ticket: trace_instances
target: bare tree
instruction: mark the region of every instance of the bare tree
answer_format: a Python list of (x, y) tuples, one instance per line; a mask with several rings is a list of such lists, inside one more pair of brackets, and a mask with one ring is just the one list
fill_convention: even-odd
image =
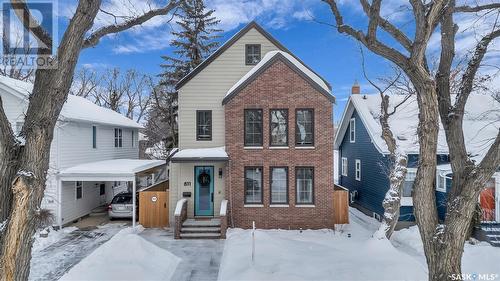
[[(445, 280), (461, 272), (461, 260), (464, 244), (480, 191), (491, 177), (500, 164), (500, 131), (484, 157), (478, 165), (470, 159), (465, 145), (462, 125), (465, 105), (473, 89), (472, 85), (490, 43), (500, 35), (500, 30), (496, 24), (491, 27), (490, 32), (482, 37), (460, 78), (460, 86), (455, 101), (452, 100), (451, 71), (455, 55), (456, 33), (458, 29), (454, 19), (456, 13), (484, 12), (497, 13), (500, 8), (500, 3), (472, 6), (456, 6), (454, 0), (436, 0), (428, 3), (420, 0), (410, 0), (410, 9), (416, 29), (408, 35), (402, 30), (380, 15), (382, 0), (374, 0), (370, 3), (366, 0), (359, 0), (368, 21), (367, 31), (356, 29), (345, 22), (336, 0), (322, 0), (329, 5), (335, 21), (333, 25), (339, 32), (347, 35), (362, 43), (366, 48), (390, 61), (399, 67), (411, 81), (415, 89), (419, 110), (419, 164), (415, 181), (413, 200), (416, 219), (422, 239), (428, 266), (430, 280)], [(453, 175), (451, 191), (448, 196), (446, 217), (443, 223), (439, 222), (436, 208), (429, 208), (436, 203), (434, 187), (436, 168), (437, 141), (440, 116), (445, 129)], [(437, 74), (429, 70), (426, 53), (429, 41), (439, 25), (441, 48)], [(377, 35), (379, 29), (389, 35), (397, 44), (384, 43)]]
[[(169, 14), (176, 6), (178, 1), (170, 1), (162, 7), (149, 10), (140, 15), (128, 18), (121, 22), (99, 28), (90, 33), (94, 20), (101, 6), (101, 1), (80, 0), (72, 17), (63, 35), (55, 57), (58, 67), (54, 69), (36, 69), (33, 90), (30, 97), (23, 128), (21, 133), (26, 141), (22, 149), (16, 139), (2, 106), (0, 109), (0, 155), (2, 160), (0, 164), (1, 180), (0, 193), (2, 205), (0, 212), (0, 221), (4, 222), (7, 218), (7, 226), (1, 236), (0, 275), (0, 280), (27, 280), (29, 275), (32, 241), (36, 225), (35, 219), (44, 195), (46, 176), (49, 165), (50, 146), (53, 138), (53, 132), (59, 115), (70, 90), (76, 65), (81, 51), (86, 48), (96, 46), (102, 37), (124, 31), (138, 25), (142, 24), (156, 16)], [(17, 15), (29, 31), (39, 40), (50, 45), (52, 40), (48, 32), (37, 24), (37, 20), (33, 17), (27, 4), (21, 0), (10, 0), (23, 9)], [(46, 55), (46, 50), (41, 50), (38, 55)], [(23, 17), (27, 17), (29, 21), (22, 21)]]
[(95, 72), (90, 69), (83, 67), (76, 73), (75, 78), (72, 86), (70, 90), (70, 94), (87, 98), (93, 97), (97, 96), (99, 89), (100, 91), (100, 86), (102, 82), (102, 77)]
[[(22, 40), (21, 36), (16, 36), (14, 45), (10, 47), (7, 43), (10, 41), (5, 38), (10, 35), (4, 33), (2, 37), (2, 42), (4, 50), (11, 49), (11, 52), (15, 54), (19, 52), (20, 49), (22, 49), (22, 54), (18, 55), (4, 56), (5, 61), (0, 68), (0, 75), (5, 76), (19, 80), (24, 81), (32, 82), (34, 78), (35, 68), (32, 66), (26, 65), (29, 58), (29, 54), (31, 50), (29, 45), (27, 49), (21, 48)], [(13, 63), (6, 63), (12, 60), (10, 59), (14, 60)]]

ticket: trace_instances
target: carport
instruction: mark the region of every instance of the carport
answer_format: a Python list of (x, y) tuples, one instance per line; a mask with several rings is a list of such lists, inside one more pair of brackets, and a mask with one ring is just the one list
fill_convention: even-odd
[[(132, 220), (132, 224), (135, 228), (136, 222), (136, 194), (139, 189), (143, 189), (162, 181), (166, 180), (166, 162), (163, 160), (149, 160), (127, 159), (116, 159), (110, 160), (86, 163), (75, 166), (62, 170), (58, 175), (58, 206), (59, 218), (63, 218), (62, 211), (62, 204), (63, 200), (62, 195), (62, 182), (132, 182), (132, 199), (133, 205)], [(62, 226), (62, 220), (60, 219), (57, 225)]]

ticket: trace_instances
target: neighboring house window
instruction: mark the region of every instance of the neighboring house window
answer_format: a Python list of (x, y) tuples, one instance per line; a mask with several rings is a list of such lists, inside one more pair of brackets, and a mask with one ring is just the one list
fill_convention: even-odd
[(288, 109), (271, 109), (270, 112), (270, 146), (288, 146)]
[(263, 146), (263, 124), (262, 109), (245, 109), (244, 116), (244, 121), (245, 125), (244, 130), (244, 146)]
[(407, 172), (403, 187), (402, 197), (412, 197), (413, 189), (413, 184), (416, 177), (416, 169), (410, 169), (410, 167), (407, 171)]
[(245, 46), (245, 61), (246, 65), (255, 65), (259, 63), (261, 59), (261, 45), (259, 44), (248, 44), (246, 45)]
[(97, 148), (97, 128), (96, 126), (92, 126), (92, 146), (94, 149)]
[(350, 131), (350, 142), (353, 143), (354, 143), (356, 138), (355, 129), (355, 118), (352, 118), (350, 121), (350, 127), (349, 125)]
[(123, 143), (122, 136), (122, 129), (115, 128), (114, 136), (115, 138), (115, 147), (122, 147)]
[(342, 157), (342, 159), (341, 172), (342, 176), (348, 176), (348, 161), (346, 157)]
[(270, 174), (271, 178), (270, 181), (271, 199), (270, 200), (271, 204), (288, 204), (288, 167), (270, 167)]
[(438, 171), (437, 173), (436, 186), (436, 190), (440, 192), (446, 192), (446, 174), (441, 173), (443, 172)]
[(105, 195), (106, 190), (105, 189), (105, 184), (101, 183), (103, 184), (100, 184), (100, 195)]
[(356, 159), (355, 162), (355, 179), (359, 181), (361, 180), (361, 161), (358, 159)]
[(263, 172), (262, 167), (245, 167), (245, 196), (244, 200), (245, 204), (262, 204), (263, 200), (263, 192), (262, 188), (263, 176)]
[(296, 198), (297, 204), (314, 204), (313, 196), (314, 198), (314, 167), (296, 167)]
[(81, 181), (76, 181), (75, 185), (76, 191), (76, 199), (80, 199), (82, 198), (82, 194), (83, 182)]
[(312, 109), (296, 109), (296, 146), (314, 146), (314, 113)]
[(131, 143), (132, 147), (135, 147), (135, 143), (134, 136), (135, 135), (133, 129), (131, 132)]
[(198, 110), (196, 112), (197, 136), (196, 134), (197, 140), (212, 140), (212, 111), (208, 110)]

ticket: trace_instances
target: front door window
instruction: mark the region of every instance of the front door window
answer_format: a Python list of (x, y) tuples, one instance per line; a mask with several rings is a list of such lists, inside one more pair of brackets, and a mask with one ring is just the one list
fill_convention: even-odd
[(198, 216), (213, 216), (213, 194), (214, 188), (213, 167), (195, 167), (195, 215)]
[(482, 221), (487, 222), (495, 222), (496, 220), (496, 203), (495, 184), (495, 180), (491, 179), (486, 185), (485, 189), (480, 193), (480, 202), (482, 214)]

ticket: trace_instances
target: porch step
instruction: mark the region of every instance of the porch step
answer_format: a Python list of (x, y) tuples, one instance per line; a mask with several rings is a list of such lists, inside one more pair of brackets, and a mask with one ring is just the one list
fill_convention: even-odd
[(496, 247), (500, 247), (500, 224), (496, 223), (483, 223), (481, 226), (481, 230), (486, 241), (490, 243), (491, 245)]
[(181, 239), (220, 239), (221, 233), (220, 235), (220, 230), (219, 233), (209, 232), (191, 233), (181, 233), (180, 235)]
[(214, 219), (202, 220), (188, 219), (181, 225), (184, 227), (220, 227), (221, 224), (220, 219)]
[(181, 229), (181, 233), (220, 233), (221, 229), (220, 227), (182, 227)]

